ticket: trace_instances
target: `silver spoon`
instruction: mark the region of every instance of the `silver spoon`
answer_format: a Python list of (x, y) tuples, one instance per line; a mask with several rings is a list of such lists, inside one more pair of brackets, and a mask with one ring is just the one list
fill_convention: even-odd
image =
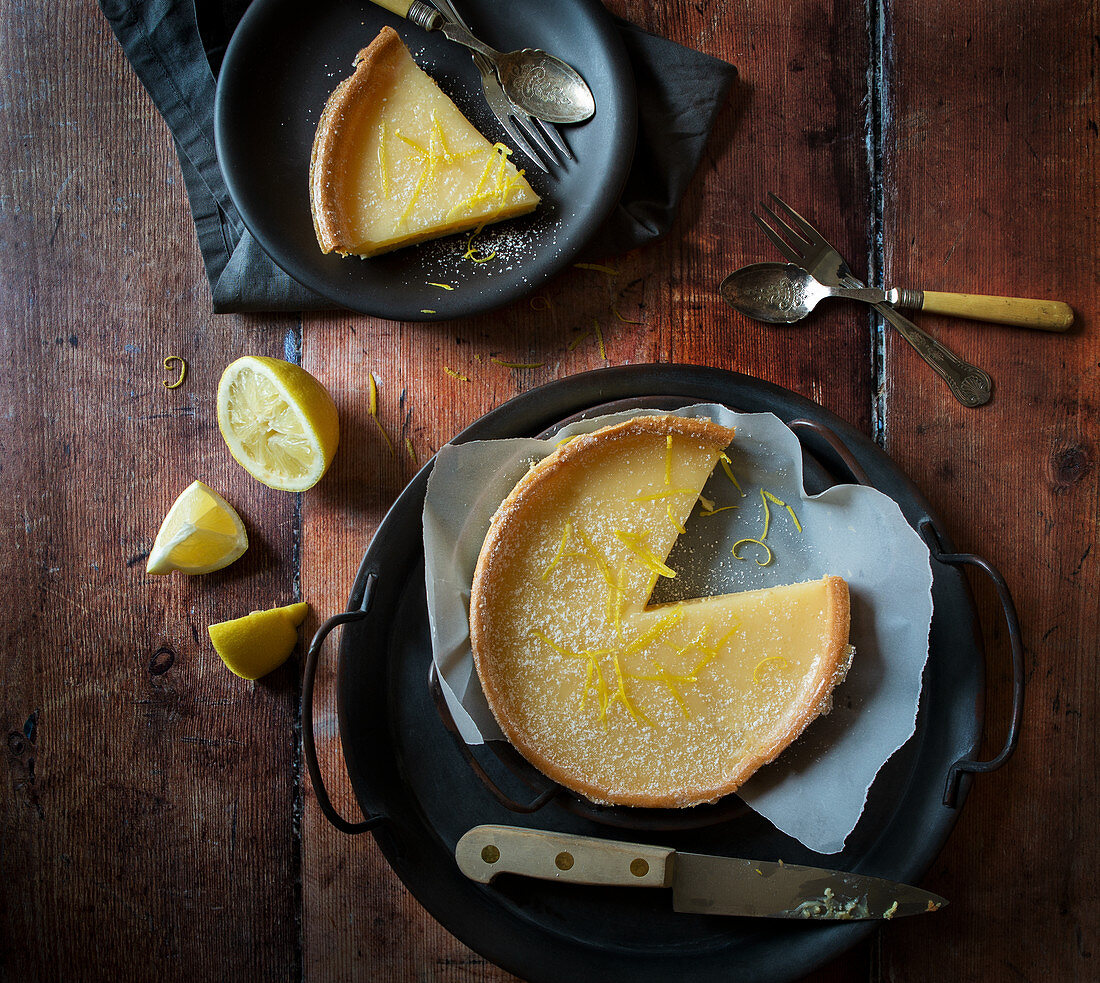
[(820, 300), (827, 298), (849, 299), (871, 303), (898, 304), (900, 291), (896, 289), (888, 291), (871, 288), (854, 289), (826, 286), (800, 267), (791, 264), (759, 263), (744, 267), (728, 275), (720, 284), (719, 291), (724, 300), (734, 308), (749, 317), (763, 322), (789, 324), (799, 321), (813, 311)]
[(460, 25), (446, 20), (435, 8), (420, 0), (372, 0), (377, 4), (429, 31), (439, 30), (448, 38), (482, 55), (490, 61), (508, 98), (527, 113), (549, 123), (578, 123), (590, 118), (595, 110), (594, 96), (583, 78), (567, 63), (543, 50), (530, 48), (504, 53), (498, 51), (485, 44)]
[(769, 323), (794, 323), (809, 314), (820, 300), (827, 298), (851, 299), (872, 304), (885, 303), (891, 306), (951, 315), (1053, 332), (1064, 332), (1073, 324), (1073, 310), (1062, 302), (901, 289), (848, 288), (832, 287), (823, 284), (801, 267), (792, 264), (760, 263), (744, 267), (729, 275), (719, 287), (721, 296), (733, 307), (749, 317)]

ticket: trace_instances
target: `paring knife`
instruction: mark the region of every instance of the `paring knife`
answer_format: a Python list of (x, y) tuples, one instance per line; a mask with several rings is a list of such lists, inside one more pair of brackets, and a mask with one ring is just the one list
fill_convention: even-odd
[(461, 871), (476, 882), (489, 883), (497, 874), (507, 873), (578, 884), (673, 888), (673, 909), (678, 912), (820, 920), (859, 920), (884, 919), (935, 911), (947, 904), (943, 898), (918, 888), (875, 877), (806, 866), (686, 853), (667, 848), (499, 825), (482, 825), (469, 830), (459, 841), (454, 852)]

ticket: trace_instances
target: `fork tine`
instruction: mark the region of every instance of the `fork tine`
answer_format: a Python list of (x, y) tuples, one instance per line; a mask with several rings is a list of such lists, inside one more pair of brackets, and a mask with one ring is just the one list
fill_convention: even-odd
[(804, 260), (802, 255), (796, 251), (780, 236), (756, 213), (752, 211), (751, 215), (772, 243), (785, 258), (790, 262), (800, 266), (803, 264)]
[(535, 144), (544, 155), (547, 161), (553, 166), (560, 167), (561, 163), (557, 156), (548, 144), (542, 134), (535, 125), (531, 117), (513, 104), (511, 105), (512, 117), (531, 143)]
[(768, 192), (769, 198), (782, 208), (792, 221), (798, 226), (798, 230), (802, 237), (812, 246), (827, 245), (819, 232), (805, 219), (785, 202), (772, 192)]
[(574, 156), (554, 125), (546, 122), (540, 119), (536, 123), (537, 127), (543, 131), (548, 136), (555, 147), (563, 156), (571, 160), (575, 160)]
[(493, 108), (498, 121), (515, 144), (526, 156), (532, 163), (545, 173), (549, 173), (548, 169), (535, 151), (521, 133), (510, 117), (504, 111), (498, 112)]
[(786, 233), (791, 242), (805, 253), (807, 246), (811, 249), (815, 248), (820, 244), (814, 240), (808, 240), (767, 205), (762, 203), (760, 208), (768, 214), (779, 229)]

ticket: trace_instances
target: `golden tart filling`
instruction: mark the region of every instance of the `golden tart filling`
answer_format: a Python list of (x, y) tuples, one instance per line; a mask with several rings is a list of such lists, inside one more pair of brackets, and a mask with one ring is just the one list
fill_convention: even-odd
[(503, 144), (492, 144), (473, 127), (457, 107), (416, 64), (395, 31), (385, 26), (371, 44), (357, 54), (354, 74), (340, 84), (328, 99), (318, 126), (312, 154), (309, 182), (312, 214), (318, 243), (323, 251), (368, 257), (426, 240), (476, 228), (531, 212), (541, 200), (509, 158), (511, 153)]
[(474, 660), (489, 706), (506, 736), (529, 761), (554, 780), (596, 802), (651, 807), (681, 807), (712, 801), (734, 790), (797, 738), (812, 719), (829, 708), (832, 689), (843, 677), (850, 657), (848, 588), (840, 577), (647, 607), (656, 579), (676, 576), (665, 562), (733, 431), (706, 420), (649, 415), (573, 438), (527, 472), (495, 514), (476, 568), (469, 616)]

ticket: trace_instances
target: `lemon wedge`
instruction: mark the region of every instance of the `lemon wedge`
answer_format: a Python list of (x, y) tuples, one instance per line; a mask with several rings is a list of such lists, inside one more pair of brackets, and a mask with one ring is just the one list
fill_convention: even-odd
[(297, 629), (308, 613), (308, 603), (301, 602), (278, 608), (253, 612), (241, 618), (210, 625), (208, 631), (212, 644), (228, 668), (241, 678), (252, 680), (260, 678), (282, 665), (293, 651), (298, 639)]
[(195, 481), (174, 501), (157, 534), (147, 562), (147, 573), (155, 575), (165, 575), (175, 570), (189, 575), (206, 573), (221, 569), (238, 559), (248, 548), (248, 536), (239, 515), (219, 494), (200, 481)]
[(219, 428), (233, 456), (253, 477), (272, 488), (294, 492), (306, 490), (318, 482), (330, 465), (339, 441), (339, 424), (335, 405), (329, 393), (313, 376), (297, 365), (271, 357), (245, 356), (231, 363), (224, 371), (218, 387), (217, 408)]

